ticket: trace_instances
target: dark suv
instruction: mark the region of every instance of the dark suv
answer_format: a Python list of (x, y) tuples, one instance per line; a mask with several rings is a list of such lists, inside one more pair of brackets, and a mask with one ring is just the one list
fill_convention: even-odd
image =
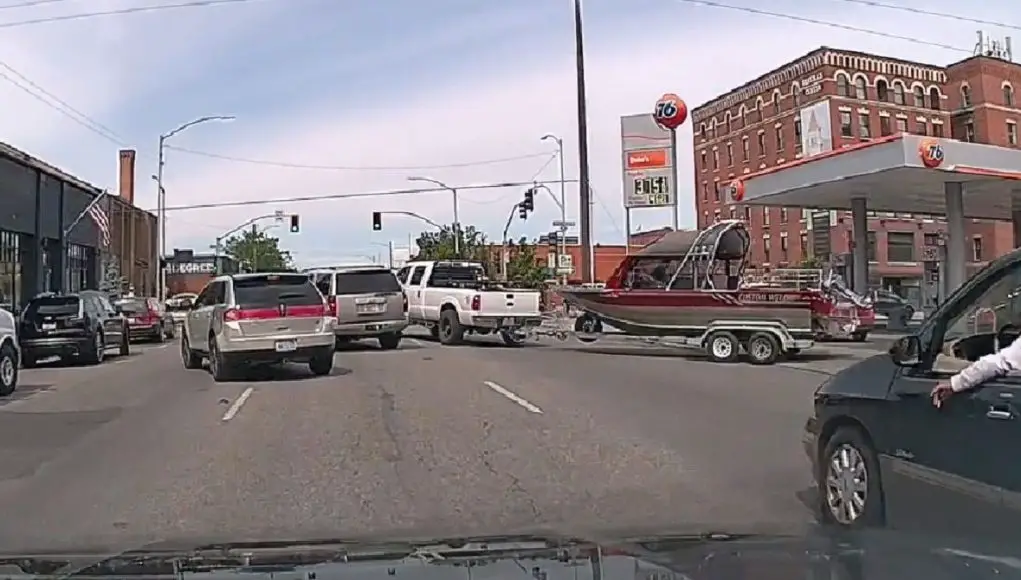
[(32, 299), (23, 311), (20, 321), (19, 340), (22, 351), (22, 362), (25, 367), (34, 367), (40, 359), (56, 356), (62, 359), (71, 359), (88, 364), (100, 364), (103, 360), (108, 349), (117, 349), (120, 355), (125, 356), (130, 352), (127, 320), (119, 313), (104, 294), (96, 291), (83, 291), (75, 294), (43, 294)]

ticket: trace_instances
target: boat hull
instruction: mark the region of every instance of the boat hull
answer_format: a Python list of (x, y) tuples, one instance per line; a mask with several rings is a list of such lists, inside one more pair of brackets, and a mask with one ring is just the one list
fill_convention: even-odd
[(602, 320), (626, 333), (642, 336), (700, 336), (711, 323), (721, 321), (771, 321), (783, 323), (794, 336), (813, 336), (811, 302), (801, 294), (763, 292), (622, 290), (560, 289), (560, 293), (566, 304), (597, 316)]

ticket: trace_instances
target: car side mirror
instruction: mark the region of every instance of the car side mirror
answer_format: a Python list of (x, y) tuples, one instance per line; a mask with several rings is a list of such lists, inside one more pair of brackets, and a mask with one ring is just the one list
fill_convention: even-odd
[(918, 336), (910, 335), (897, 339), (889, 349), (889, 353), (894, 363), (899, 366), (904, 367), (909, 367), (914, 366), (920, 363), (921, 342)]

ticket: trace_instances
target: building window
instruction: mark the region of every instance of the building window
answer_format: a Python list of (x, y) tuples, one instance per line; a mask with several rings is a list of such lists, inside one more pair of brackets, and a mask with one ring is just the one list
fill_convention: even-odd
[(924, 121), (916, 121), (915, 133), (922, 136), (927, 135), (928, 129), (928, 124)]
[(962, 107), (967, 108), (972, 107), (972, 101), (970, 88), (967, 84), (963, 84), (960, 88), (960, 90), (962, 101)]
[(866, 247), (868, 261), (873, 262), (877, 262), (877, 251), (876, 232), (872, 231), (869, 231), (866, 238), (867, 242), (867, 249)]
[(1005, 106), (1011, 107), (1015, 107), (1014, 100), (1014, 94), (1012, 86), (1008, 83), (1004, 83), (1003, 88), (1003, 98)]
[(936, 87), (932, 87), (929, 91), (929, 105), (930, 109), (935, 110), (940, 110), (941, 106), (941, 95), (939, 89)]
[(923, 87), (919, 86), (915, 86), (913, 92), (913, 103), (915, 107), (920, 108), (925, 108), (925, 92)]
[(911, 262), (915, 261), (915, 235), (911, 232), (887, 232), (887, 262)]
[(811, 258), (811, 251), (809, 245), (809, 237), (807, 232), (800, 232), (800, 243), (802, 256), (806, 258)]
[(708, 164), (707, 153), (704, 149), (700, 152), (701, 170), (705, 172), (708, 168)]
[(801, 152), (802, 148), (802, 131), (801, 122), (799, 118), (795, 118), (793, 122), (794, 128), (794, 146), (796, 152)]
[(703, 123), (704, 124), (700, 124), (699, 131), (700, 136), (703, 140), (706, 139), (707, 135), (707, 129), (705, 124)]
[(894, 81), (893, 85), (894, 89), (894, 103), (898, 105), (905, 105), (905, 89), (903, 83), (899, 81)]
[(728, 142), (726, 145), (727, 166), (733, 166), (733, 148), (732, 143)]
[(713, 219), (713, 223), (717, 223), (719, 222), (721, 217), (721, 213), (720, 209), (716, 209), (714, 210)]
[(943, 130), (943, 123), (934, 123), (932, 126), (932, 130), (933, 136), (938, 137), (944, 137)]
[(983, 249), (982, 238), (980, 236), (972, 238), (972, 261), (976, 262), (980, 262), (984, 260), (983, 255)]
[(764, 208), (763, 209), (763, 226), (769, 226), (770, 224), (770, 208), (766, 207)]
[(776, 149), (778, 153), (783, 151), (784, 147), (784, 144), (782, 127), (776, 127), (775, 130), (775, 139)]
[(841, 133), (842, 137), (853, 137), (851, 113), (846, 111), (841, 111), (839, 117), (840, 117)]
[(717, 123), (715, 118), (713, 118), (710, 122), (709, 128), (709, 132), (710, 138), (714, 139), (717, 135), (716, 128)]
[(926, 246), (938, 246), (940, 237), (938, 233), (925, 233), (923, 236), (923, 244)]
[(88, 247), (76, 244), (69, 244), (66, 251), (66, 256), (67, 264), (65, 268), (67, 278), (65, 286), (68, 292), (77, 292), (87, 288), (87, 275), (88, 271), (90, 250)]
[(744, 219), (746, 222), (750, 222), (751, 218), (751, 209), (749, 206), (745, 206), (744, 211)]
[(906, 133), (908, 130), (907, 119), (901, 118), (897, 118), (895, 122), (896, 124), (896, 133)]
[(28, 297), (21, 296), (21, 264), (22, 252), (21, 235), (13, 232), (0, 231), (0, 306), (13, 312), (18, 312), (23, 303)]
[(714, 171), (719, 169), (719, 154), (718, 150), (714, 149), (712, 153), (712, 168)]
[(786, 232), (782, 232), (780, 239), (780, 259), (783, 263), (788, 261), (788, 237)]
[(743, 161), (746, 162), (749, 160), (750, 149), (748, 137), (742, 137), (742, 153)]
[(734, 220), (736, 217), (736, 208), (732, 205), (729, 209), (729, 219)]
[(764, 133), (760, 132), (757, 136), (757, 142), (759, 157), (766, 157), (766, 143)]
[(1007, 121), (1006, 126), (1007, 137), (1007, 141), (1010, 146), (1017, 146), (1018, 142), (1017, 125), (1014, 121)]
[(781, 97), (781, 93), (777, 90), (773, 95), (773, 114), (778, 116), (781, 112), (781, 102), (780, 104)]
[(727, 133), (729, 133), (733, 130), (732, 128), (733, 124), (732, 121), (732, 117), (728, 111), (725, 115), (724, 121)]
[(703, 201), (708, 201), (708, 193), (709, 189), (708, 186), (708, 182), (703, 181), (702, 184), (702, 197)]
[(720, 182), (714, 182), (714, 202), (721, 202), (721, 190), (722, 186)]
[(867, 83), (864, 77), (859, 76), (855, 81), (855, 97), (860, 100), (867, 100), (868, 97), (867, 92)]
[(881, 136), (888, 136), (892, 134), (891, 125), (889, 116), (884, 115), (879, 117), (880, 127), (880, 132)]
[(859, 134), (860, 138), (865, 139), (871, 139), (870, 122), (870, 115), (867, 113), (859, 113), (858, 118), (859, 130)]
[(975, 130), (974, 123), (973, 119), (970, 119), (965, 122), (965, 131), (964, 140), (967, 142), (975, 142)]
[(766, 264), (770, 263), (770, 236), (767, 234), (763, 236), (763, 260)]
[(850, 89), (850, 85), (849, 80), (847, 75), (843, 73), (838, 73), (836, 78), (837, 84), (837, 92), (839, 96), (846, 97), (851, 97)]
[(784, 207), (780, 207), (780, 224), (784, 224), (788, 223), (788, 208)]
[(799, 107), (801, 103), (800, 99), (801, 93), (800, 87), (795, 83), (791, 88), (791, 94), (793, 101), (793, 107), (795, 108)]
[(889, 98), (889, 86), (885, 80), (880, 79), (875, 81), (875, 88), (876, 92), (877, 100), (881, 102), (887, 102)]

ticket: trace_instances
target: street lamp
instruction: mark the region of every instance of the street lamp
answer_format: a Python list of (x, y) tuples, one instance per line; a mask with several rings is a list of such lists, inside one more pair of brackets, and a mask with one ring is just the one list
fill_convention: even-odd
[(410, 176), (407, 181), (416, 182), (424, 182), (433, 184), (450, 191), (453, 197), (453, 218), (454, 250), (456, 255), (460, 257), (460, 231), (458, 209), (458, 194), (456, 189), (440, 181), (431, 178), (418, 176)]
[[(560, 203), (561, 217), (559, 248), (558, 255), (562, 255), (566, 253), (566, 234), (568, 230), (566, 214), (565, 172), (565, 165), (563, 144), (563, 140), (554, 134), (548, 133), (541, 138), (541, 141), (547, 141), (551, 140), (555, 142), (557, 146), (557, 154), (559, 158)], [(555, 268), (560, 270), (559, 258)], [(566, 286), (566, 273), (563, 278), (563, 281)]]
[(235, 116), (224, 116), (204, 116), (185, 123), (170, 131), (159, 136), (158, 153), (158, 164), (157, 173), (154, 177), (157, 184), (157, 209), (158, 233), (160, 249), (158, 258), (156, 262), (158, 295), (159, 300), (164, 300), (166, 286), (163, 271), (159, 266), (166, 253), (166, 207), (165, 190), (163, 186), (166, 141), (175, 135), (193, 126), (209, 122), (229, 122), (235, 120)]

